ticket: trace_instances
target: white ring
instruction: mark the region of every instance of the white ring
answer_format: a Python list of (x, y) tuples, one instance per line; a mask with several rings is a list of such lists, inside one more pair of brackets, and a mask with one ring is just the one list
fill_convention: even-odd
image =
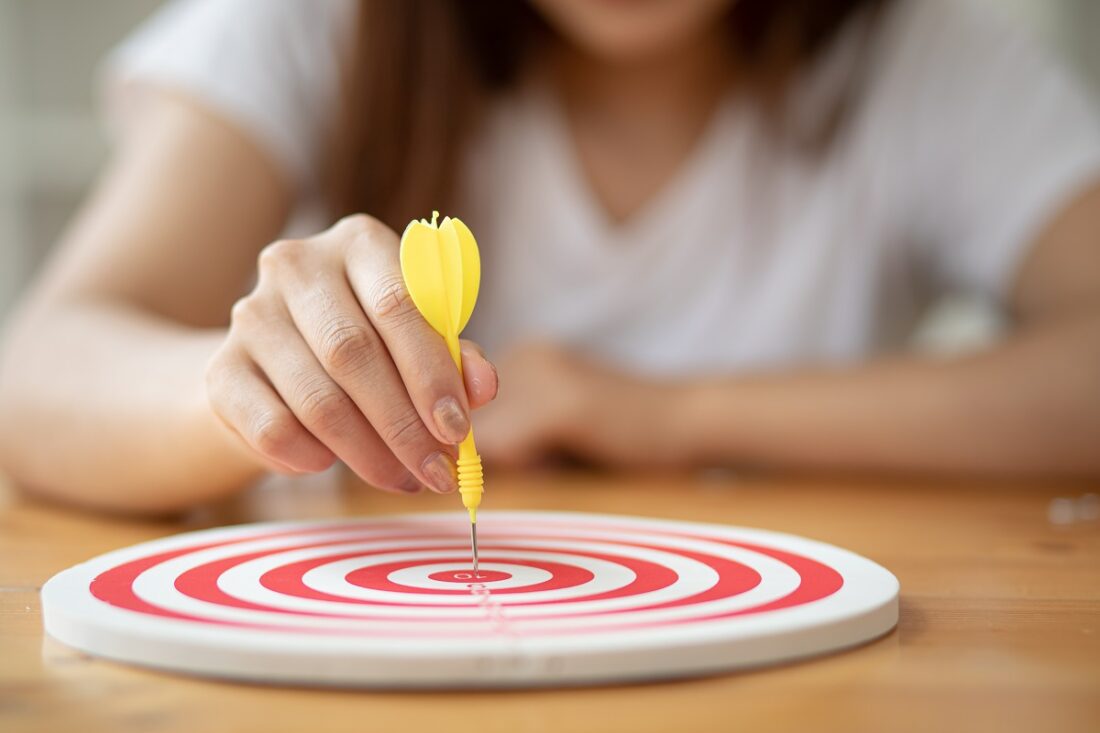
[[(409, 618), (430, 618), (442, 623), (468, 624), (483, 618), (485, 612), (462, 595), (432, 596), (432, 604), (454, 606), (445, 610), (412, 606), (391, 609), (363, 604), (345, 604), (283, 595), (260, 586), (258, 580), (263, 573), (287, 563), (315, 556), (367, 549), (378, 550), (380, 543), (394, 549), (401, 546), (425, 547), (425, 541), (394, 538), (373, 542), (340, 544), (276, 552), (233, 567), (218, 578), (219, 588), (235, 597), (289, 611), (278, 613), (235, 608), (193, 599), (177, 591), (174, 578), (192, 567), (229, 556), (274, 549), (298, 538), (282, 538), (237, 544), (195, 552), (162, 563), (141, 574), (134, 583), (134, 592), (149, 602), (189, 614), (236, 623), (268, 623), (306, 628), (344, 628), (355, 621), (292, 614), (296, 612), (338, 614), (368, 619), (373, 627), (412, 631), (408, 624), (371, 618), (380, 615)], [(596, 621), (605, 626), (619, 621), (632, 623), (665, 622), (750, 607), (782, 597), (797, 587), (799, 579), (794, 570), (773, 558), (729, 545), (673, 537), (672, 548), (706, 552), (750, 566), (761, 575), (761, 583), (750, 591), (719, 601), (632, 613), (628, 619), (615, 617), (638, 607), (678, 600), (709, 588), (718, 579), (713, 570), (681, 555), (624, 545), (508, 538), (509, 546), (530, 545), (543, 548), (584, 549), (610, 555), (622, 554), (658, 562), (666, 567), (691, 564), (698, 572), (687, 588), (678, 582), (660, 591), (614, 599), (553, 604), (553, 608), (534, 606), (508, 607), (508, 617), (517, 624), (525, 617), (552, 615), (556, 618), (523, 621), (532, 631), (589, 627)], [(423, 594), (378, 592), (347, 583), (342, 574), (319, 589), (365, 600), (380, 600), (380, 595), (394, 602), (423, 603)], [(532, 558), (579, 564), (604, 562), (582, 556), (566, 557), (561, 553), (525, 552)], [(610, 571), (606, 569), (592, 581), (572, 589), (582, 596), (608, 590), (602, 584)], [(539, 593), (495, 595), (493, 601), (502, 606), (539, 600)], [(372, 563), (404, 560), (417, 553), (389, 553), (370, 556)], [(565, 601), (560, 591), (544, 591), (541, 600)], [(600, 613), (600, 619), (565, 617), (577, 613)], [(441, 542), (439, 551), (454, 551), (450, 542)], [(437, 550), (420, 550), (430, 556), (439, 556)], [(617, 540), (602, 532), (601, 540)], [(517, 549), (506, 552), (519, 558)]]
[[(426, 596), (420, 593), (405, 593), (358, 586), (347, 581), (347, 575), (353, 571), (375, 564), (437, 558), (442, 553), (429, 551), (414, 551), (371, 556), (367, 558), (349, 558), (313, 568), (302, 576), (302, 582), (317, 591), (355, 600), (423, 605), (469, 606), (472, 598), (462, 595)], [(619, 589), (634, 581), (636, 576), (629, 568), (615, 563), (582, 555), (566, 554), (565, 549), (584, 550), (578, 543), (561, 544), (562, 552), (547, 552), (552, 543), (532, 543), (532, 550), (508, 550), (505, 554), (511, 559), (552, 562), (581, 567), (593, 574), (592, 580), (571, 587), (502, 595), (495, 599), (502, 604), (552, 602), (565, 601)], [(243, 599), (278, 607), (285, 605), (284, 599), (298, 600), (260, 586), (259, 579), (268, 569), (282, 565), (281, 555), (273, 555), (244, 563), (224, 573), (218, 583), (228, 592)], [(334, 608), (316, 606), (312, 609), (321, 612), (335, 612)], [(438, 611), (429, 611), (424, 616), (438, 615)]]

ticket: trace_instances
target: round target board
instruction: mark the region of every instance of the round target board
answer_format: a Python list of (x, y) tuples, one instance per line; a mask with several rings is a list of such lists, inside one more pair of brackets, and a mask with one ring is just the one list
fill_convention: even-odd
[(464, 513), (422, 514), (336, 521), (257, 524), (187, 533), (115, 551), (59, 573), (43, 587), (45, 630), (56, 639), (94, 655), (167, 670), (242, 680), (353, 687), (491, 687), (606, 683), (713, 673), (804, 657), (855, 645), (889, 632), (897, 623), (898, 580), (880, 565), (837, 547), (781, 533), (746, 528), (607, 515), (527, 512), (482, 512), (478, 524), (481, 563), (474, 577)]

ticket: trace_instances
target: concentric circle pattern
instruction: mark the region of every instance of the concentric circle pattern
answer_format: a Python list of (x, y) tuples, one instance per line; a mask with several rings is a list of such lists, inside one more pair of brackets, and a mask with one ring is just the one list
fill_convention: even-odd
[(153, 666), (227, 677), (345, 685), (420, 686), (513, 685), (647, 678), (730, 669), (848, 646), (887, 632), (896, 622), (897, 580), (868, 560), (828, 545), (760, 530), (599, 515), (483, 512), (479, 522), (481, 565), (473, 575), (464, 515), (455, 513), (368, 520), (243, 526), (181, 535), (114, 552), (57, 575), (42, 591), (47, 630), (61, 640), (92, 653)]

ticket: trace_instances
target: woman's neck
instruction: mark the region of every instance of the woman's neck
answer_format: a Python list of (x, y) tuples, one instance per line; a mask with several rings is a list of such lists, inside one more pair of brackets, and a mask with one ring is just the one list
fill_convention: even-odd
[(661, 52), (634, 59), (623, 60), (602, 58), (561, 41), (552, 45), (547, 57), (547, 71), (564, 102), (573, 107), (581, 106), (593, 113), (632, 116), (670, 107), (685, 110), (712, 109), (715, 99), (730, 85), (733, 66), (728, 40), (720, 27), (715, 27), (707, 34)]
[(547, 52), (544, 69), (561, 100), (573, 145), (588, 187), (611, 221), (622, 222), (657, 197), (685, 162), (705, 130), (719, 102), (731, 85), (733, 67), (727, 40), (717, 27), (712, 35), (646, 58), (623, 62), (600, 59), (563, 43)]

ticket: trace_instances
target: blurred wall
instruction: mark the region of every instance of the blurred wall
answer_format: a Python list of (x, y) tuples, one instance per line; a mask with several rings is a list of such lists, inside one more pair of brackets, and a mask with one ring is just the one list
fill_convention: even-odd
[(0, 0), (0, 316), (6, 311), (71, 216), (106, 155), (106, 143), (95, 112), (95, 72), (98, 60), (130, 29), (159, 5), (163, 0)]
[[(163, 0), (0, 0), (0, 317), (5, 312), (58, 235), (84, 193), (107, 151), (94, 109), (94, 75), (97, 60), (133, 26), (152, 11)], [(1059, 53), (1066, 57), (1100, 90), (1100, 0), (993, 0), (1021, 16)], [(941, 332), (967, 332), (983, 328), (981, 319), (951, 305), (932, 329), (933, 343)]]

